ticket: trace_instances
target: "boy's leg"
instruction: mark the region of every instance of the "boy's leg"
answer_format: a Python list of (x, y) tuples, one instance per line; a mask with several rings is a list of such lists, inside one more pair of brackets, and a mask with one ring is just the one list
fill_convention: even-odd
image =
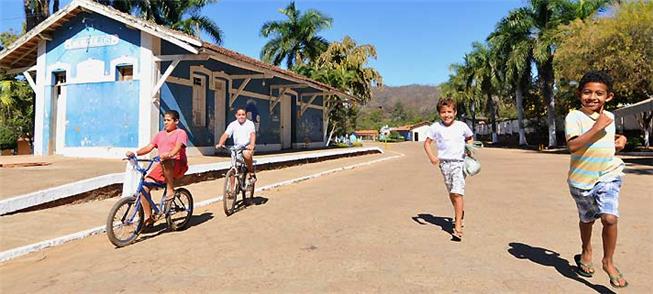
[[(150, 205), (145, 196), (146, 195), (142, 195), (140, 198), (140, 202), (143, 208), (144, 213), (144, 217), (146, 220), (150, 218), (151, 214), (151, 209)], [(146, 186), (143, 186), (143, 189), (148, 193), (150, 193), (150, 188)]]
[[(592, 247), (591, 243), (592, 229), (594, 221), (589, 222), (585, 223), (586, 222), (579, 221), (580, 234), (582, 245), (581, 259), (582, 263), (586, 265), (590, 265), (592, 261)], [(594, 269), (590, 267), (582, 269), (587, 272), (593, 273)]]
[(175, 164), (174, 160), (166, 160), (161, 162), (163, 170), (163, 173), (166, 181), (167, 191), (167, 195), (163, 195), (167, 199), (171, 199), (174, 194), (174, 172)]
[(251, 172), (253, 171), (253, 151), (248, 150), (244, 150), (246, 151), (243, 151), (243, 158), (246, 164), (248, 169), (248, 172), (251, 176)]
[(449, 195), (452, 205), (453, 205), (455, 214), (454, 219), (454, 226), (457, 232), (458, 231), (462, 231), (462, 216), (464, 207), (464, 203), (463, 196), (459, 194), (454, 193), (450, 193)]
[(613, 260), (614, 253), (616, 248), (618, 228), (618, 200), (622, 182), (621, 177), (609, 182), (600, 183), (601, 187), (597, 190), (596, 199), (599, 209), (603, 226), (602, 234), (604, 255), (602, 261), (603, 268), (611, 278), (611, 282), (617, 286), (623, 286), (628, 285), (626, 281), (621, 275), (615, 266)]

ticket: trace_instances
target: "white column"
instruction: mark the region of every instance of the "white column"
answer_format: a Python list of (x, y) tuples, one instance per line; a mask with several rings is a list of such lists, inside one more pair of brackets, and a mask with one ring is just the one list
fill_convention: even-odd
[(158, 114), (159, 110), (158, 105), (154, 104), (151, 95), (158, 73), (158, 66), (154, 61), (153, 56), (158, 53), (160, 41), (156, 38), (145, 32), (141, 31), (141, 41), (139, 69), (140, 70), (139, 93), (139, 113), (138, 148), (148, 144), (158, 129)]
[(45, 110), (45, 87), (47, 75), (46, 70), (46, 44), (45, 40), (40, 40), (38, 46), (37, 54), (36, 75), (35, 103), (34, 140), (34, 155), (47, 155), (47, 142), (44, 142), (43, 133)]

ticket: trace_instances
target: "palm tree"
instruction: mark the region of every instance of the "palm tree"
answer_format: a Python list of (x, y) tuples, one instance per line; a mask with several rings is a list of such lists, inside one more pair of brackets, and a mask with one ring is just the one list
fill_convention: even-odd
[(205, 6), (216, 2), (218, 0), (186, 0), (182, 1), (172, 0), (136, 0), (132, 1), (116, 0), (95, 0), (100, 3), (109, 6), (126, 13), (132, 13), (148, 20), (154, 21), (155, 23), (169, 27), (200, 38), (202, 32), (207, 33), (213, 40), (217, 44), (221, 44), (223, 39), (223, 33), (217, 24), (208, 17), (200, 15), (201, 9)]
[(524, 109), (523, 104), (524, 96), (531, 84), (531, 65), (534, 61), (532, 49), (534, 44), (529, 37), (531, 25), (528, 21), (521, 19), (522, 15), (516, 11), (511, 11), (508, 16), (502, 19), (497, 25), (495, 30), (488, 38), (488, 42), (492, 44), (494, 62), (499, 66), (498, 70), (501, 83), (507, 86), (509, 91), (514, 91), (519, 133), (519, 145), (528, 145), (526, 138), (524, 122)]
[(463, 64), (452, 64), (449, 69), (451, 73), (448, 81), (441, 85), (442, 93), (444, 97), (450, 97), (459, 103), (459, 112), (464, 112), (464, 116), (471, 115), (472, 129), (474, 132), (474, 139), (476, 139), (476, 115), (478, 111), (477, 107), (478, 103), (478, 89), (473, 86), (474, 84), (473, 80), (474, 78), (473, 71), (469, 64), (469, 55), (465, 55), (464, 62)]
[(310, 9), (303, 13), (297, 9), (293, 0), (285, 9), (280, 9), (279, 12), (285, 15), (288, 19), (284, 21), (270, 21), (265, 23), (260, 30), (260, 35), (266, 38), (271, 37), (271, 39), (266, 43), (261, 52), (261, 60), (278, 66), (285, 60), (288, 69), (292, 69), (294, 65), (300, 65), (317, 59), (323, 51), (327, 49), (328, 43), (325, 38), (317, 35), (322, 30), (330, 27), (333, 20), (329, 17), (316, 10)]
[(464, 57), (469, 67), (469, 77), (468, 82), (470, 86), (472, 85), (481, 91), (486, 97), (486, 107), (490, 118), (492, 129), (492, 143), (498, 143), (497, 125), (498, 105), (498, 99), (496, 95), (498, 82), (497, 77), (497, 67), (491, 53), (491, 48), (482, 43), (474, 42), (472, 45), (472, 51)]
[[(529, 42), (522, 45), (528, 45), (532, 51), (532, 55), (537, 70), (541, 93), (547, 105), (548, 137), (549, 135), (548, 146), (557, 146), (555, 98), (553, 94), (554, 76), (553, 62), (555, 53), (556, 36), (559, 26), (566, 24), (577, 18), (584, 19), (589, 17), (612, 1), (608, 0), (582, 0), (577, 2), (569, 0), (529, 0), (528, 6), (510, 11), (509, 27), (515, 28), (515, 32), (522, 31)], [(525, 58), (529, 58), (527, 54), (521, 54)], [(528, 51), (527, 47), (519, 50)]]

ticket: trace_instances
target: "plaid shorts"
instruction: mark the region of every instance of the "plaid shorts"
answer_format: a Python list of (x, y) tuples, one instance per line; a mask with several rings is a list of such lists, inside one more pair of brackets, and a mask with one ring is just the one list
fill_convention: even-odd
[(572, 197), (575, 200), (578, 210), (580, 221), (584, 223), (588, 223), (600, 218), (602, 214), (610, 214), (618, 217), (619, 194), (622, 184), (622, 177), (618, 177), (613, 180), (606, 182), (599, 182), (590, 190), (584, 190), (569, 186)]
[(449, 193), (453, 193), (461, 195), (464, 195), (465, 181), (465, 176), (463, 172), (464, 164), (463, 160), (441, 160), (439, 166), (444, 178), (444, 182), (446, 186)]

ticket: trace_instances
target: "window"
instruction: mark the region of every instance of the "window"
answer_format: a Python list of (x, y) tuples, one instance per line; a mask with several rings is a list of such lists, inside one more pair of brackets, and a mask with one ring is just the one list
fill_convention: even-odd
[(56, 71), (58, 72), (53, 72), (53, 77), (54, 81), (53, 82), (56, 90), (56, 94), (59, 95), (61, 94), (61, 85), (62, 85), (66, 83), (66, 72), (64, 71)]
[(133, 78), (133, 65), (122, 65), (116, 67), (117, 73), (117, 80), (119, 81), (123, 81), (132, 80)]
[(192, 101), (193, 116), (192, 120), (194, 125), (198, 127), (202, 127), (206, 126), (206, 78), (203, 76), (193, 76)]

